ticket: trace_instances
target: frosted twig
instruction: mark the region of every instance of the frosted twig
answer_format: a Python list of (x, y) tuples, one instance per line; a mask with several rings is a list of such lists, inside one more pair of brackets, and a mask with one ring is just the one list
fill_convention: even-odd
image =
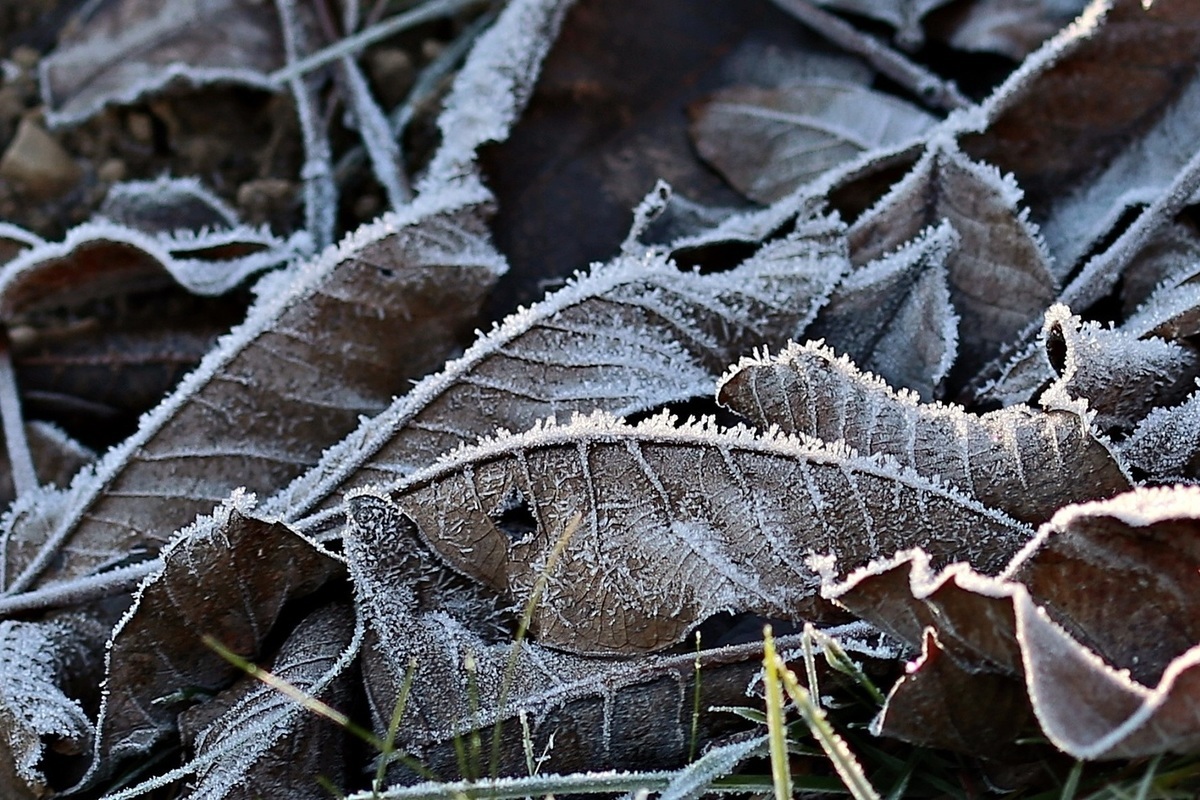
[(972, 106), (972, 101), (961, 93), (954, 82), (946, 80), (912, 61), (905, 56), (832, 14), (814, 6), (807, 0), (771, 0), (776, 5), (802, 23), (844, 49), (863, 58), (882, 74), (905, 87), (924, 102), (948, 110)]
[(397, 208), (412, 199), (412, 191), (403, 167), (403, 159), (397, 140), (393, 134), (388, 120), (372, 96), (365, 77), (355, 61), (348, 56), (339, 61), (340, 72), (350, 106), (368, 156), (371, 162), (374, 174), (386, 193), (391, 207)]
[(346, 57), (353, 57), (370, 45), (403, 31), (424, 23), (446, 17), (472, 6), (482, 4), (486, 0), (432, 0), (409, 12), (392, 17), (385, 21), (372, 26), (302, 58), (292, 61), (268, 76), (270, 81), (279, 85), (283, 85), (302, 75)]
[(25, 431), (20, 399), (11, 357), (10, 343), (6, 332), (0, 329), (0, 412), (7, 451), (11, 466), (13, 483), (18, 498), (38, 488), (38, 481)]
[[(301, 172), (305, 190), (305, 225), (318, 250), (333, 243), (337, 200), (337, 190), (333, 178), (330, 147), (324, 124), (315, 106), (313, 88), (302, 78), (303, 70), (286, 77), (287, 85), (295, 100), (300, 124), (306, 160)], [(298, 22), (292, 0), (275, 0), (284, 38), (286, 57), (289, 65), (295, 64), (302, 46)]]
[(8, 596), (0, 596), (0, 618), (28, 612), (83, 605), (101, 599), (132, 591), (144, 578), (161, 570), (163, 566), (161, 559), (152, 559), (128, 566), (52, 585), (47, 587)]
[[(401, 176), (407, 182), (407, 174), (404, 168), (404, 154), (401, 144), (407, 126), (416, 115), (416, 110), (436, 92), (438, 84), (460, 63), (480, 35), (497, 17), (496, 11), (486, 11), (462, 30), (460, 34), (421, 70), (404, 100), (387, 115), (392, 139), (397, 143)], [(362, 145), (358, 145), (346, 152), (335, 167), (335, 174), (339, 183), (344, 181), (349, 174), (361, 164), (366, 157), (366, 150)]]

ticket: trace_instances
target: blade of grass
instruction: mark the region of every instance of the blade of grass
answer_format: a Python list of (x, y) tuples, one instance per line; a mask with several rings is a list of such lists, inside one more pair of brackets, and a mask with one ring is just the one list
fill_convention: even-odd
[(784, 689), (795, 704), (814, 737), (825, 751), (832, 764), (855, 800), (881, 800), (879, 795), (864, 774), (861, 766), (850, 751), (846, 744), (830, 725), (823, 711), (805, 688), (801, 686), (796, 676), (776, 655), (775, 672)]
[(691, 763), (695, 760), (698, 747), (700, 714), (701, 708), (701, 632), (695, 631), (695, 655), (693, 681), (693, 703), (688, 755), (687, 761)]
[(791, 800), (793, 788), (788, 758), (787, 741), (783, 716), (783, 694), (778, 666), (782, 663), (777, 654), (771, 625), (766, 625), (763, 630), (764, 642), (764, 674), (763, 678), (766, 706), (766, 717), (772, 778), (775, 800)]
[(501, 718), (515, 674), (518, 659), (534, 613), (548, 582), (549, 578), (566, 548), (571, 538), (578, 529), (582, 521), (582, 513), (577, 512), (567, 523), (548, 557), (545, 565), (538, 575), (528, 601), (523, 610), (505, 668), (496, 708), (496, 720), (493, 730), (490, 759), (490, 777), (495, 781), (499, 768), (499, 757), (503, 725)]
[(411, 689), (417, 666), (416, 658), (412, 658), (409, 662), (389, 724), (372, 784), (373, 791), (377, 793), (381, 790), (387, 769), (392, 760), (392, 756), (395, 751), (395, 742), (402, 716), (406, 706)]

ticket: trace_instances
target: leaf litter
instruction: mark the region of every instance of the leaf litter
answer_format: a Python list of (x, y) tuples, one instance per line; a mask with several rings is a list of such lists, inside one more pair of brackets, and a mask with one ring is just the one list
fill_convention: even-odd
[[(1016, 17), (988, 2), (964, 10), (940, 3), (781, 5), (816, 33), (779, 14), (715, 3), (693, 25), (696, 70), (684, 91), (664, 84), (607, 100), (609, 74), (628, 18), (598, 1), (516, 0), (472, 28), (463, 3), (298, 6), (220, 1), (197, 6), (111, 2), (90, 7), (42, 64), (47, 120), (79, 129), (146, 108), (176, 136), (178, 97), (290, 92), (295, 159), (279, 196), (303, 214), (258, 228), (210, 175), (110, 179), (59, 243), (5, 221), (0, 301), (16, 371), (3, 419), (16, 487), (4, 524), (4, 597), (0, 599), (0, 777), (20, 795), (139, 796), (177, 782), (187, 797), (318, 796), (317, 774), (347, 793), (362, 789), (371, 757), (342, 730), (205, 648), (203, 633), (321, 702), (365, 713), (375, 745), (396, 736), (381, 773), (392, 790), (436, 772), (447, 778), (616, 769), (672, 770), (656, 784), (691, 797), (759, 751), (752, 723), (708, 708), (758, 704), (762, 623), (830, 625), (889, 693), (869, 733), (1015, 764), (1030, 759), (1029, 734), (1076, 758), (1108, 760), (1196, 752), (1195, 512), (1198, 473), (1195, 245), (1190, 206), (1200, 172), (1184, 138), (1193, 95), (1195, 15), (1183, 4), (1094, 3), (1067, 29), (1035, 48), (1077, 5), (1031, 4)], [(192, 353), (188, 377), (152, 383), (165, 400), (100, 460), (36, 417), (48, 394), (76, 409), (105, 407), (61, 346), (50, 391), (36, 389), (27, 343), (98, 331), (132, 363), (161, 364), (154, 342)], [(1026, 59), (989, 97), (938, 120), (912, 103), (930, 103), (927, 40)], [(385, 38), (447, 17), (451, 40), (400, 107), (375, 76)], [(213, 295), (246, 319), (210, 346), (223, 323), (184, 347), (180, 314), (140, 317), (136, 347), (129, 305), (158, 291)], [(603, 222), (574, 250), (516, 232), (547, 229), (589, 204)], [(621, 127), (581, 144), (594, 120), (564, 122), (563, 98), (625, 110)], [(531, 274), (551, 291), (468, 341), (494, 284), (493, 320), (529, 294)], [(353, 169), (368, 170), (360, 211), (378, 221), (344, 229)], [(623, 241), (610, 230), (614, 210), (632, 207), (656, 177), (671, 180), (646, 194)], [(515, 168), (579, 175), (574, 185), (512, 181)], [(723, 188), (688, 149), (680, 117), (691, 104), (695, 150), (731, 184)], [(866, 15), (892, 28), (904, 56), (857, 27)], [(165, 757), (140, 784), (117, 790), (124, 772)], [(806, 639), (782, 637), (785, 657), (798, 662)], [(437, 92), (447, 84), (440, 114), (416, 110)], [(137, 58), (113, 58), (131, 36), (143, 42)], [(3, 89), (29, 79), (14, 61)], [(601, 240), (607, 260), (581, 269)]]

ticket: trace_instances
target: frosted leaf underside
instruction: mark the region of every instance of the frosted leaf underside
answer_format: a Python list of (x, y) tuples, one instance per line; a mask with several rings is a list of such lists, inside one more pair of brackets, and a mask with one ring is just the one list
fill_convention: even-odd
[(802, 223), (794, 234), (771, 243), (733, 270), (710, 275), (683, 272), (659, 254), (624, 255), (582, 277), (534, 306), (509, 317), (438, 374), (425, 379), (383, 413), (363, 425), (329, 453), (318, 466), (270, 501), (268, 507), (306, 528), (323, 523), (302, 517), (317, 508), (327, 516), (339, 514), (340, 494), (354, 487), (390, 482), (432, 463), (438, 456), (499, 429), (522, 430), (549, 416), (565, 421), (574, 413), (601, 409), (620, 416), (710, 393), (718, 373), (731, 361), (761, 345), (781, 345), (804, 329), (848, 266), (840, 226), (824, 219)]
[(796, 618), (809, 611), (820, 579), (806, 561), (810, 555), (832, 556), (846, 569), (910, 546), (924, 546), (940, 561), (968, 560), (986, 571), (1000, 568), (1030, 534), (1025, 526), (892, 463), (778, 435), (758, 438), (743, 430), (721, 431), (700, 422), (676, 428), (660, 417), (633, 428), (602, 414), (563, 425), (550, 425), (462, 450), (395, 487), (391, 496), (401, 511), (415, 521), (424, 539), (454, 568), (524, 603), (573, 516), (582, 515), (534, 612), (536, 634), (547, 644), (585, 653), (637, 653), (678, 643), (695, 624), (720, 611), (750, 611), (768, 616)]
[(785, 432), (811, 436), (829, 442), (841, 442), (860, 453), (888, 455), (919, 474), (951, 484), (983, 503), (1033, 525), (1047, 520), (1064, 504), (1111, 496), (1130, 487), (1130, 482), (1106, 444), (1094, 437), (1085, 418), (1068, 411), (1037, 411), (1020, 405), (980, 415), (970, 414), (959, 406), (921, 403), (910, 394), (896, 392), (876, 377), (859, 371), (850, 361), (818, 343), (794, 344), (774, 358), (745, 359), (726, 376), (718, 389), (718, 400), (764, 429), (774, 424)]

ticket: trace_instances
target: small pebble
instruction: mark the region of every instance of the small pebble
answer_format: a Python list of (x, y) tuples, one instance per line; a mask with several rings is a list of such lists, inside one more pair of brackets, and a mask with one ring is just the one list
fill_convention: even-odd
[(141, 112), (131, 112), (126, 119), (126, 127), (132, 137), (141, 144), (149, 144), (153, 142), (154, 135), (153, 128), (153, 122), (149, 115)]
[(109, 158), (102, 163), (97, 171), (97, 177), (102, 181), (109, 183), (115, 183), (124, 180), (128, 172), (126, 163), (123, 160), (115, 158)]
[(24, 117), (19, 124), (15, 134), (0, 159), (0, 176), (21, 184), (34, 196), (48, 197), (60, 194), (75, 184), (81, 174), (81, 169), (58, 142), (30, 117)]

